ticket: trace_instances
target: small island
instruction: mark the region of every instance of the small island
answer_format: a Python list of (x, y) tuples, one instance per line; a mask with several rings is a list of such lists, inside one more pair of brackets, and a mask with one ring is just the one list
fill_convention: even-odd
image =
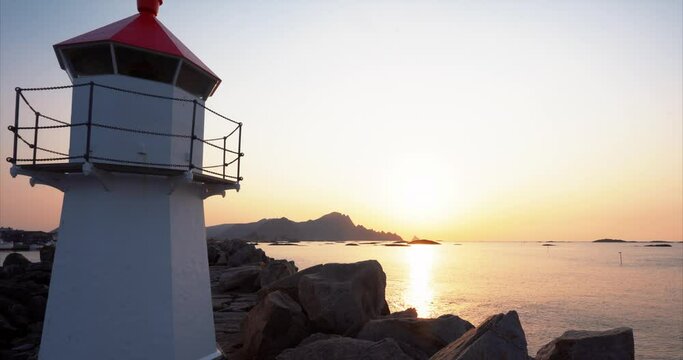
[(412, 240), (413, 241), (408, 242), (408, 244), (415, 245), (441, 245), (441, 243), (433, 240), (423, 239), (417, 238), (415, 235)]
[(592, 241), (595, 243), (624, 243), (628, 242), (626, 240), (616, 239), (610, 239), (604, 238), (606, 239), (600, 239)]

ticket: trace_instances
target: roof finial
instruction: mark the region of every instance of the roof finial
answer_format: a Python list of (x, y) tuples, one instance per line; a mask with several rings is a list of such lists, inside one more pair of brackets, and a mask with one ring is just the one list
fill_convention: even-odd
[(147, 13), (156, 16), (158, 13), (159, 8), (162, 3), (163, 5), (163, 0), (137, 0), (137, 7), (139, 12), (142, 13)]

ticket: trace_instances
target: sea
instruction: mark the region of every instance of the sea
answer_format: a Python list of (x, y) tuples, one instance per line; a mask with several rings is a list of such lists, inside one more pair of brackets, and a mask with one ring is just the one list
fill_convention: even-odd
[(454, 314), (477, 325), (491, 315), (512, 310), (518, 311), (528, 342), (530, 355), (535, 355), (539, 348), (567, 330), (602, 330), (625, 326), (634, 328), (636, 359), (651, 359), (666, 360), (683, 359), (683, 244), (675, 243), (670, 247), (647, 247), (642, 243), (613, 243), (557, 242), (548, 247), (536, 242), (444, 242), (440, 245), (414, 245), (407, 247), (389, 247), (382, 243), (354, 241), (359, 246), (349, 246), (345, 243), (315, 242), (302, 242), (297, 246), (258, 245), (271, 257), (294, 260), (300, 270), (320, 263), (349, 262), (371, 259), (379, 260), (387, 276), (386, 297), (392, 312), (415, 307), (419, 317), (437, 317), (443, 314)]
[[(604, 330), (625, 325), (634, 329), (636, 359), (683, 360), (683, 243), (673, 243), (671, 247), (646, 247), (644, 243), (611, 243), (555, 242), (549, 247), (537, 242), (444, 242), (440, 245), (414, 245), (406, 247), (391, 247), (382, 242), (300, 242), (294, 246), (257, 245), (270, 257), (294, 260), (300, 270), (320, 263), (351, 262), (372, 259), (379, 260), (387, 276), (386, 297), (392, 312), (414, 307), (420, 317), (436, 317), (443, 314), (454, 314), (477, 325), (491, 315), (512, 310), (518, 311), (528, 342), (530, 355), (535, 355), (539, 348), (567, 330)], [(31, 261), (40, 261), (38, 252), (23, 252)], [(9, 253), (0, 252), (0, 262)]]

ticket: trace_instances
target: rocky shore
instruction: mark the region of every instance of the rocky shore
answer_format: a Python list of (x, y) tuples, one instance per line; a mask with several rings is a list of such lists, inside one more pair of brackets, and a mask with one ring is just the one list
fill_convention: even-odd
[[(418, 318), (414, 308), (391, 313), (385, 298), (386, 276), (380, 264), (373, 260), (349, 264), (321, 264), (299, 271), (293, 261), (270, 259), (263, 251), (243, 240), (209, 241), (208, 248), (216, 339), (227, 359), (325, 359), (421, 359), (449, 360), (510, 359), (529, 360), (526, 338), (517, 313), (513, 310), (499, 314), (494, 314), (477, 326), (451, 313), (432, 319)], [(31, 263), (18, 254), (8, 256), (0, 270), (0, 359), (37, 359), (51, 269), (51, 253), (48, 249), (41, 253), (41, 263)], [(541, 348), (535, 356), (535, 360), (604, 359), (634, 359), (633, 331), (629, 328), (617, 328), (606, 331), (568, 331)]]

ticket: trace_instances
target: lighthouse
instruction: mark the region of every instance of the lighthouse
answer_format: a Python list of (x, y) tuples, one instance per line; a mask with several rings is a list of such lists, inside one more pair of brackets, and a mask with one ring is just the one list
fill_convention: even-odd
[[(207, 107), (206, 102), (220, 84), (220, 79), (156, 18), (163, 0), (137, 0), (137, 14), (54, 45), (59, 64), (72, 82), (68, 86), (16, 89), (14, 125), (8, 128), (14, 135), (11, 175), (28, 176), (31, 185), (47, 185), (64, 192), (61, 218), (39, 356), (41, 360), (64, 359), (215, 359), (221, 356), (215, 340), (207, 255), (203, 199), (240, 188), (241, 124)], [(33, 102), (32, 95), (38, 92), (54, 96), (53, 102), (71, 95), (71, 119), (57, 118)]]

